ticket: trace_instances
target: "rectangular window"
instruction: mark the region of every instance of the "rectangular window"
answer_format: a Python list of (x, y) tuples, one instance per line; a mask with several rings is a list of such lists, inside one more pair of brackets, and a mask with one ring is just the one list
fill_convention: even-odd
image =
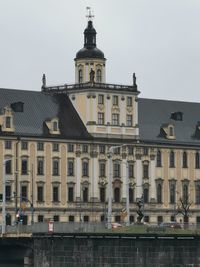
[(74, 145), (72, 144), (68, 144), (68, 152), (74, 152)]
[(133, 122), (132, 115), (127, 115), (127, 124), (126, 122), (127, 126), (132, 126), (133, 124)]
[(42, 142), (38, 142), (37, 145), (37, 150), (39, 151), (43, 151), (44, 149), (44, 143)]
[(27, 185), (22, 185), (21, 188), (21, 193), (22, 201), (26, 201), (28, 197), (28, 194)]
[(98, 94), (98, 104), (102, 104), (103, 106), (104, 102), (104, 95), (100, 94), (99, 96)]
[(58, 186), (53, 186), (53, 202), (58, 202), (59, 200), (59, 190)]
[(38, 159), (37, 162), (37, 174), (40, 175), (44, 175), (44, 159)]
[(119, 178), (120, 176), (120, 164), (118, 163), (114, 163), (113, 174), (114, 178)]
[(146, 147), (144, 147), (143, 150), (143, 154), (147, 156), (149, 151), (148, 152), (148, 148)]
[(115, 155), (120, 155), (120, 151), (121, 151), (120, 147), (116, 147), (116, 149), (115, 147), (113, 151)]
[(83, 151), (83, 153), (88, 153), (88, 145), (83, 145), (82, 149)]
[(134, 176), (134, 164), (130, 164), (130, 162), (128, 166), (129, 166), (129, 178), (133, 178)]
[(38, 215), (38, 222), (44, 222), (44, 216), (42, 215)]
[(26, 159), (22, 159), (21, 164), (21, 174), (24, 175), (28, 174), (28, 160)]
[(143, 165), (143, 178), (149, 178), (149, 166), (147, 165)]
[(11, 185), (6, 185), (5, 189), (6, 193), (6, 201), (10, 201), (11, 199)]
[(113, 105), (119, 106), (118, 105), (118, 96), (114, 95), (112, 99), (113, 101)]
[(106, 191), (104, 187), (101, 187), (100, 190), (100, 202), (105, 202), (106, 196)]
[(83, 218), (84, 223), (85, 222), (89, 222), (89, 216), (85, 215)]
[(83, 189), (83, 202), (88, 202), (88, 189), (89, 188), (85, 187)]
[(27, 150), (28, 148), (28, 142), (24, 141), (22, 141), (21, 144), (21, 149), (23, 150)]
[(59, 150), (59, 144), (57, 143), (53, 143), (53, 150), (54, 152), (58, 152)]
[(53, 170), (52, 171), (54, 176), (60, 175), (59, 174), (59, 160), (57, 159), (53, 159)]
[(5, 165), (5, 173), (8, 174), (12, 174), (12, 161), (10, 160), (6, 160)]
[(73, 202), (74, 200), (74, 188), (73, 187), (69, 187), (68, 190), (68, 202)]
[(5, 124), (6, 128), (11, 128), (11, 117), (7, 116), (6, 115), (6, 119), (5, 117), (6, 121)]
[(74, 176), (74, 161), (72, 160), (68, 160), (68, 176)]
[(12, 144), (11, 140), (6, 140), (4, 144), (5, 149), (12, 149)]
[(75, 216), (71, 215), (69, 217), (69, 222), (74, 222), (74, 217)]
[(100, 112), (98, 112), (98, 124), (100, 125), (104, 125), (104, 113)]
[(128, 146), (128, 153), (129, 155), (133, 155), (134, 153), (134, 148), (132, 146)]
[(44, 200), (44, 194), (43, 190), (44, 192), (44, 187), (41, 185), (40, 184), (37, 188), (37, 201), (39, 202), (43, 202)]
[(114, 114), (116, 113), (112, 114), (112, 125), (117, 126), (119, 125), (119, 114)]
[(54, 215), (54, 217), (53, 218), (54, 222), (59, 222), (59, 215)]
[(100, 162), (99, 165), (99, 176), (101, 177), (105, 177), (106, 175), (106, 166), (105, 162)]
[(100, 145), (99, 148), (99, 153), (101, 154), (105, 154), (105, 145)]
[(85, 162), (85, 160), (82, 164), (82, 176), (88, 176), (86, 177), (90, 176), (87, 174), (89, 173), (88, 166), (88, 162)]
[(127, 97), (127, 105), (128, 107), (132, 107), (132, 97)]

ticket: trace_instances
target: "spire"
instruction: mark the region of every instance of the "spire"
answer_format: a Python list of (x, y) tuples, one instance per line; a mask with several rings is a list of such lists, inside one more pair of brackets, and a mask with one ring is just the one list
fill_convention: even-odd
[(85, 8), (87, 9), (88, 13), (86, 16), (88, 19), (88, 23), (87, 27), (84, 32), (84, 47), (90, 49), (96, 47), (96, 30), (94, 29), (92, 20), (94, 16), (93, 14), (92, 16), (92, 12), (90, 7)]

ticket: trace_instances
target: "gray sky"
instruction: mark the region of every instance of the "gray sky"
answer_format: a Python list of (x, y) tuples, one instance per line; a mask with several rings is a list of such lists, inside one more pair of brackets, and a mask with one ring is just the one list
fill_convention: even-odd
[(107, 60), (107, 83), (132, 84), (132, 73), (136, 71), (138, 87), (141, 92), (140, 97), (179, 100), (200, 102), (200, 36), (199, 32), (200, 24), (200, 0), (0, 0), (0, 88), (13, 88), (39, 91), (41, 87), (41, 77), (44, 72), (47, 77), (47, 84), (53, 84), (74, 83), (74, 58), (76, 53), (83, 45), (83, 32), (86, 26), (86, 6), (92, 6), (95, 15), (94, 24), (97, 31), (97, 45), (104, 53)]

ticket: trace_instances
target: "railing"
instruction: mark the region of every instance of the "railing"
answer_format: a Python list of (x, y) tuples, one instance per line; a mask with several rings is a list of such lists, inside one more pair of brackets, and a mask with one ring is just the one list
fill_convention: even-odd
[[(105, 230), (105, 223), (101, 223), (83, 222), (77, 223), (79, 222), (54, 222), (53, 225), (53, 232), (58, 233), (96, 233)], [(49, 223), (42, 222), (40, 223), (36, 223), (33, 225), (23, 225), (19, 223), (19, 224), (11, 226), (6, 226), (6, 234), (37, 234), (45, 234), (49, 232)]]
[(88, 83), (72, 84), (66, 84), (62, 85), (48, 86), (42, 87), (42, 91), (45, 92), (49, 93), (50, 92), (55, 92), (60, 93), (67, 92), (71, 90), (77, 90), (84, 89), (97, 88), (109, 90), (121, 90), (132, 91), (137, 92), (137, 86), (131, 86), (115, 84), (101, 83), (96, 83), (86, 82)]

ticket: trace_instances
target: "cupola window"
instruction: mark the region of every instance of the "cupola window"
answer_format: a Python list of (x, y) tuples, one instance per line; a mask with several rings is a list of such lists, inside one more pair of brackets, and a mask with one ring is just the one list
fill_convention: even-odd
[(80, 69), (78, 73), (79, 75), (78, 79), (79, 83), (83, 83), (83, 71)]
[(102, 79), (102, 74), (100, 69), (98, 69), (97, 72), (97, 82), (100, 83), (101, 83)]

